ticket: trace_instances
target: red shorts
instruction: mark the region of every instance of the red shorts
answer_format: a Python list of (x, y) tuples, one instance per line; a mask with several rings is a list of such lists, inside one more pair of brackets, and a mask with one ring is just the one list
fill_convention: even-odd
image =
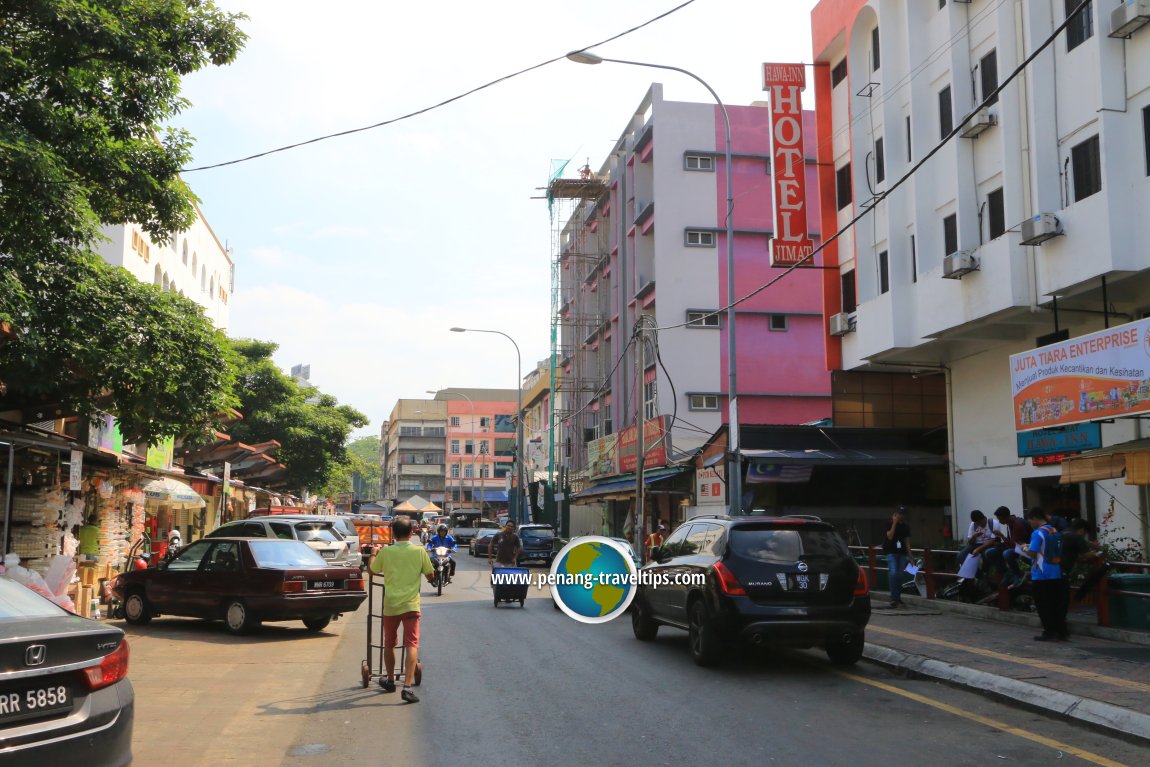
[(419, 637), (420, 613), (414, 611), (399, 615), (383, 617), (384, 643), (385, 648), (394, 648), (398, 646), (397, 640), (399, 627), (403, 625), (403, 647), (418, 647)]

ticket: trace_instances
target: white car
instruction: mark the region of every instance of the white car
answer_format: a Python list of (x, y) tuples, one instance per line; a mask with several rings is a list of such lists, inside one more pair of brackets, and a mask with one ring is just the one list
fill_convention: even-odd
[(288, 539), (302, 541), (334, 565), (360, 567), (358, 547), (354, 559), (347, 542), (331, 523), (314, 516), (309, 518), (291, 518), (277, 515), (230, 522), (225, 524), (208, 534), (206, 538), (226, 537)]

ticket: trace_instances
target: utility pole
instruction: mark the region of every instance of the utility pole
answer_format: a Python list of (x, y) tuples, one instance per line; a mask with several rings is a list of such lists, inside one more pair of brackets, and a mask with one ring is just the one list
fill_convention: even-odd
[(636, 425), (637, 433), (636, 456), (636, 495), (634, 529), (635, 533), (636, 551), (639, 555), (641, 562), (645, 561), (645, 556), (644, 471), (645, 456), (644, 433), (644, 361), (645, 341), (643, 333), (644, 315), (640, 314), (637, 318), (635, 331), (636, 335)]

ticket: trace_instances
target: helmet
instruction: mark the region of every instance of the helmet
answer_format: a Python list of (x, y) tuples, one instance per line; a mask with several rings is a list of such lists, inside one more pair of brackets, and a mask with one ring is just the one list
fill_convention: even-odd
[(447, 534), (448, 526), (444, 523), (439, 523), (436, 528), (436, 532), (441, 535)]
[(168, 538), (170, 542), (174, 540), (176, 541), (181, 540), (181, 535), (178, 529), (172, 529), (169, 533)]

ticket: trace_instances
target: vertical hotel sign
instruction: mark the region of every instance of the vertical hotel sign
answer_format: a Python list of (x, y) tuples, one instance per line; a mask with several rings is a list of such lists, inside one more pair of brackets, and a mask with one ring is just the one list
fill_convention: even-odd
[(1016, 431), (1025, 431), (1146, 413), (1150, 412), (1150, 318), (1010, 356), (1010, 368)]
[(763, 89), (770, 94), (772, 150), (772, 171), (774, 183), (775, 230), (771, 242), (771, 266), (784, 267), (798, 264), (814, 252), (814, 244), (807, 234), (805, 171), (801, 93), (805, 88), (805, 65), (765, 63), (763, 67)]

